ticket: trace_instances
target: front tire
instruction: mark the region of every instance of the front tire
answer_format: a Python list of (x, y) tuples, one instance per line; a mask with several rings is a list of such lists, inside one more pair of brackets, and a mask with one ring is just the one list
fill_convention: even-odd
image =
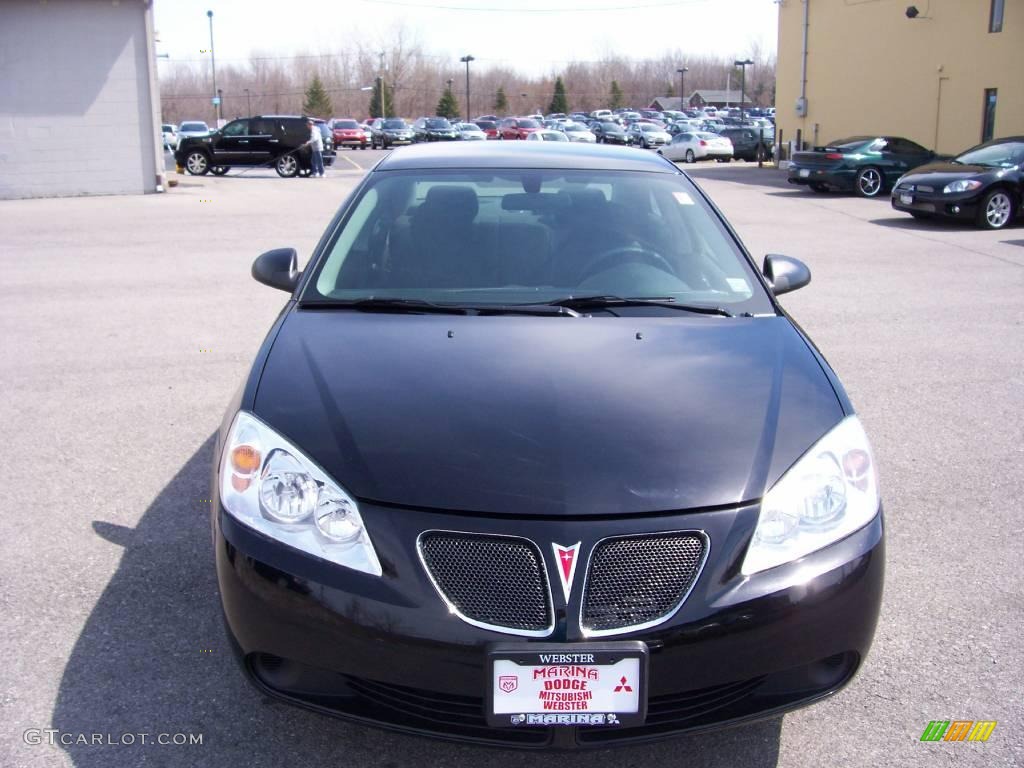
[(995, 230), (1004, 228), (1012, 221), (1016, 212), (1016, 205), (1011, 193), (1004, 189), (1000, 188), (991, 191), (983, 198), (978, 208), (976, 223), (980, 228)]
[(185, 161), (185, 167), (189, 174), (199, 176), (207, 174), (210, 170), (209, 159), (205, 152), (197, 150), (188, 154)]
[(863, 168), (857, 173), (854, 186), (855, 193), (859, 196), (867, 198), (874, 198), (879, 196), (884, 190), (884, 176), (879, 168), (872, 166), (868, 166)]
[(296, 176), (299, 171), (299, 165), (298, 161), (293, 154), (287, 154), (279, 157), (275, 163), (275, 169), (279, 176), (286, 178), (291, 178)]
[(687, 149), (685, 155), (685, 162), (689, 164), (695, 163), (696, 161), (695, 155), (692, 149)]

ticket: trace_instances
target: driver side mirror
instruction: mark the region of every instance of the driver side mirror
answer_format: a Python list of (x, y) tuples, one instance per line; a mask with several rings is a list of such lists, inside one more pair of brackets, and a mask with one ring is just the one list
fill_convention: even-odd
[(808, 267), (801, 261), (795, 258), (779, 254), (767, 254), (764, 259), (762, 272), (772, 286), (773, 294), (777, 296), (803, 287), (811, 282), (811, 273)]
[(298, 283), (300, 275), (297, 266), (297, 251), (293, 248), (279, 248), (263, 253), (254, 261), (251, 270), (252, 277), (261, 283), (290, 293), (294, 291)]

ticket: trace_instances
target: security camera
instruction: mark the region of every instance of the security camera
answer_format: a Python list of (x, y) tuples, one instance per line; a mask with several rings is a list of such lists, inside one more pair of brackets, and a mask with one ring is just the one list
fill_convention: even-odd
[(919, 11), (916, 6), (912, 5), (906, 8), (905, 14), (908, 19), (914, 19), (919, 15)]

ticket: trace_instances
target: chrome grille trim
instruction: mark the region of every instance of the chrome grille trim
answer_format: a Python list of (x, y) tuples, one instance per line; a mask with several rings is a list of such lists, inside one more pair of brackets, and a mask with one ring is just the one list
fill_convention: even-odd
[[(553, 632), (555, 625), (553, 598), (547, 571), (547, 565), (542, 552), (535, 542), (527, 538), (513, 535), (449, 530), (445, 529), (430, 529), (421, 532), (417, 537), (416, 544), (417, 555), (424, 572), (440, 598), (451, 613), (466, 623), (476, 627), (496, 632), (526, 637), (547, 637)], [(542, 630), (531, 630), (492, 624), (474, 619), (464, 614), (449, 598), (435, 578), (425, 557), (423, 549), (423, 538), (432, 534), (445, 534), (453, 536), (476, 537), (487, 539), (508, 539), (523, 543), (532, 549), (538, 563), (539, 574), (543, 584), (547, 610), (548, 626)]]

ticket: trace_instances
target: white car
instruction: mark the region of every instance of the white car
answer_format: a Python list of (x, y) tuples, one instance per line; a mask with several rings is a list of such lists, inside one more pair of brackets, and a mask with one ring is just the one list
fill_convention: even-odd
[(184, 139), (199, 136), (206, 136), (212, 132), (206, 123), (201, 121), (188, 121), (180, 123), (177, 133), (177, 142), (175, 146)]
[(634, 146), (639, 146), (646, 149), (668, 145), (673, 137), (659, 126), (653, 123), (638, 123), (633, 124), (629, 129), (628, 134), (632, 140)]
[(569, 140), (567, 136), (560, 131), (544, 129), (532, 132), (527, 137), (527, 141), (555, 141), (568, 142)]
[(560, 121), (559, 130), (564, 133), (570, 142), (583, 143), (596, 143), (596, 137), (587, 126), (581, 123), (570, 121)]
[(178, 139), (177, 132), (177, 127), (173, 124), (162, 124), (162, 139), (163, 145), (166, 150), (174, 150), (177, 146)]
[(665, 157), (675, 162), (683, 161), (689, 163), (704, 159), (716, 159), (733, 158), (733, 145), (729, 139), (713, 133), (699, 132), (681, 132), (676, 135), (668, 146), (657, 151)]
[(477, 124), (461, 122), (454, 125), (455, 129), (459, 132), (459, 138), (462, 140), (487, 140), (487, 135)]

